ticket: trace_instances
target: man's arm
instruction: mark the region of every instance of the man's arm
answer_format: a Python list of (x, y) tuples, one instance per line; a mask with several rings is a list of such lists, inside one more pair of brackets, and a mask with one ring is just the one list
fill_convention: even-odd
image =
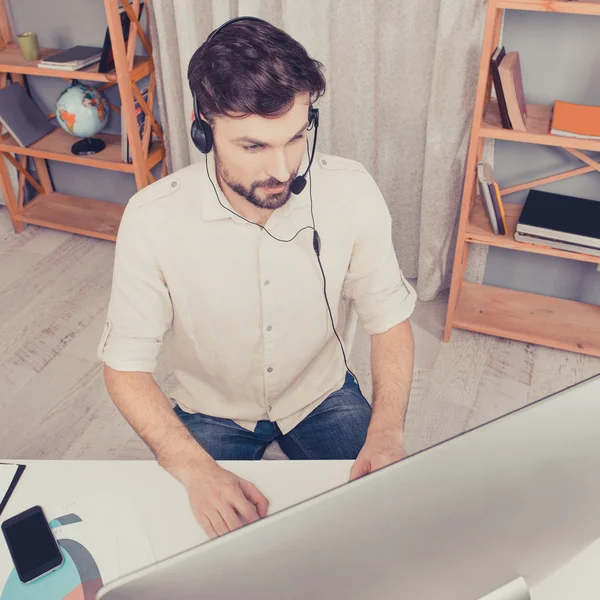
[(184, 485), (189, 481), (190, 474), (197, 470), (211, 466), (215, 462), (205, 450), (199, 445), (173, 411), (168, 400), (150, 373), (144, 372), (123, 372), (115, 370), (105, 364), (104, 375), (107, 389), (113, 401), (124, 417), (152, 451), (160, 465)]
[(383, 333), (371, 335), (371, 365), (373, 385), (373, 407), (372, 416), (368, 433), (374, 435), (395, 434), (402, 441), (405, 418), (407, 409), (412, 380), (414, 363), (414, 342), (410, 321), (406, 320)]
[(403, 431), (411, 386), (414, 362), (414, 341), (410, 321), (407, 319), (383, 333), (373, 334), (371, 338), (371, 363), (373, 386), (373, 406), (371, 419), (365, 443), (352, 468), (351, 480), (407, 457), (403, 447)]
[(168, 400), (149, 372), (123, 372), (115, 370), (105, 364), (104, 375), (107, 389), (113, 401), (124, 417), (154, 453), (160, 465), (184, 485), (188, 493), (190, 504), (196, 518), (208, 535), (213, 538), (243, 526), (242, 517), (247, 524), (267, 515), (268, 501), (253, 484), (220, 467), (191, 435), (171, 408)]
[(98, 357), (104, 364), (105, 381), (109, 394), (124, 417), (151, 449), (162, 466), (185, 486), (194, 515), (210, 537), (226, 533), (242, 525), (241, 518), (250, 523), (266, 514), (268, 501), (253, 485), (219, 466), (192, 437), (171, 408), (167, 399), (153, 378), (158, 353), (165, 333), (173, 321), (173, 308), (165, 277), (155, 251), (156, 243), (150, 234), (157, 227), (147, 206), (152, 199), (173, 189), (166, 177), (152, 185), (141, 190), (129, 201), (120, 223), (116, 246), (112, 289), (105, 328), (98, 349)]

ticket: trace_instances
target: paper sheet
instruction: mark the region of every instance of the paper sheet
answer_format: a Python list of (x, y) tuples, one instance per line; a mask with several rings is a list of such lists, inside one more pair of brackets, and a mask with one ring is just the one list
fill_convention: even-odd
[(81, 598), (93, 599), (98, 589), (109, 582), (155, 561), (144, 524), (139, 515), (132, 497), (126, 491), (113, 494), (83, 496), (57, 506), (42, 506), (65, 558), (65, 563), (56, 571), (31, 584), (24, 585), (18, 580), (4, 539), (0, 540), (0, 600), (26, 600), (37, 598), (48, 600), (62, 600), (79, 586), (83, 587)]

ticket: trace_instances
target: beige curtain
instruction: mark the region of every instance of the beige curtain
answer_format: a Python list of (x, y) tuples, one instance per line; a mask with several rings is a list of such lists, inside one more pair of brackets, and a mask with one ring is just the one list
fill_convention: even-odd
[[(309, 54), (325, 64), (328, 92), (319, 102), (320, 113), (319, 150), (358, 160), (373, 174), (387, 200), (394, 222), (394, 243), (401, 267), (408, 278), (418, 278), (417, 291), (422, 300), (432, 299), (449, 284), (455, 232), (473, 107), (486, 7), (486, 0), (237, 0), (153, 0), (155, 57), (158, 73), (160, 110), (168, 148), (168, 165), (173, 171), (201, 159), (188, 137), (192, 105), (186, 75), (189, 58), (214, 28), (233, 16), (250, 15), (262, 17), (290, 34), (305, 46)], [(485, 264), (485, 247), (470, 255), (468, 278), (481, 280)]]

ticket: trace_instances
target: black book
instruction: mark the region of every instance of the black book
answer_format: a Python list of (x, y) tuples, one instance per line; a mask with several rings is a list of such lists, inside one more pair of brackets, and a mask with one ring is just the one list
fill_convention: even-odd
[(55, 128), (38, 106), (19, 83), (13, 83), (0, 90), (0, 121), (20, 146), (27, 147), (53, 131)]
[(509, 116), (504, 93), (499, 72), (499, 67), (506, 54), (504, 46), (502, 46), (497, 48), (492, 57), (490, 64), (490, 68), (499, 108), (503, 128), (512, 129), (512, 125)]
[(596, 246), (600, 245), (600, 201), (591, 200), (535, 190), (531, 190), (527, 197), (520, 217), (517, 224), (517, 232), (527, 234), (544, 236), (557, 240)]
[(61, 51), (42, 60), (40, 64), (50, 63), (53, 64), (61, 64), (94, 60), (98, 60), (103, 48), (97, 47), (79, 45), (68, 49)]
[[(115, 68), (113, 49), (108, 28), (106, 30), (104, 42), (98, 70), (99, 73), (107, 73)], [(121, 8), (120, 16), (123, 35), (126, 47), (128, 40), (131, 22), (126, 12)], [(144, 4), (142, 1), (139, 8), (138, 19), (139, 20), (143, 11)]]

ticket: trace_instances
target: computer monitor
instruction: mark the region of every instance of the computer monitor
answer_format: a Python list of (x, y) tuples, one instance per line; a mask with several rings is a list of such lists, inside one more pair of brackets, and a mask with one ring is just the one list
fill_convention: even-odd
[(600, 537), (600, 377), (595, 377), (429, 448), (353, 482), (348, 483), (219, 538), (169, 558), (110, 583), (99, 592), (98, 600), (229, 600), (236, 599), (335, 600), (476, 600), (504, 587), (503, 599), (522, 598), (519, 585), (503, 587), (518, 579), (532, 587)]

